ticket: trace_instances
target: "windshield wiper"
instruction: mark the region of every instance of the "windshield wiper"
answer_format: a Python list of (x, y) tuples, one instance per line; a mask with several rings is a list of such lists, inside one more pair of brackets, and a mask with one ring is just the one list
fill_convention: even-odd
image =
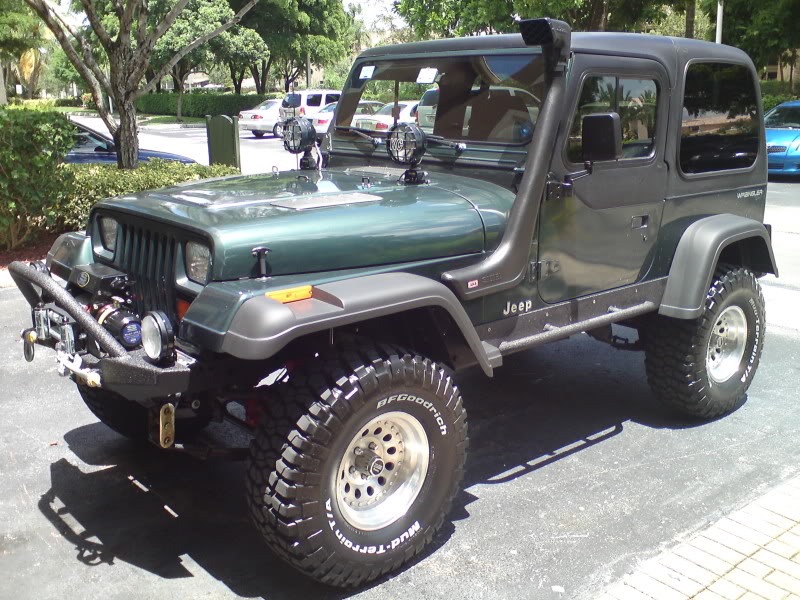
[(365, 139), (370, 141), (376, 148), (384, 144), (386, 142), (382, 138), (374, 137), (368, 133), (370, 131), (364, 129), (351, 126), (336, 126), (336, 129), (339, 130), (353, 132)]

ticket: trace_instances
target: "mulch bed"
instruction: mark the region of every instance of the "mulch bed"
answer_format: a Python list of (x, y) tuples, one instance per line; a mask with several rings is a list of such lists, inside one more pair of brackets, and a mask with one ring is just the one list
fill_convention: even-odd
[(44, 259), (48, 251), (59, 234), (46, 234), (37, 242), (29, 246), (11, 251), (0, 251), (0, 270), (7, 268), (8, 264), (14, 261), (18, 261), (27, 262)]

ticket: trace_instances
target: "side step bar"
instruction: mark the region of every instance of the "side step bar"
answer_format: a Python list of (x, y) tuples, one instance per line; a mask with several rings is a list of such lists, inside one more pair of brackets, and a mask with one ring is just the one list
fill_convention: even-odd
[(608, 313), (564, 326), (558, 326), (546, 324), (542, 332), (506, 342), (502, 342), (497, 349), (503, 355), (512, 353), (538, 345), (569, 337), (579, 333), (655, 311), (658, 307), (654, 301), (646, 301), (626, 308), (621, 308), (614, 306), (609, 307)]

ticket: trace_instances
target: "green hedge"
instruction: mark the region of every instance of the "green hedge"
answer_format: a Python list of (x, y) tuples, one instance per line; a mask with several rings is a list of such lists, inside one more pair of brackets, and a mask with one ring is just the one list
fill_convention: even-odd
[(115, 165), (63, 164), (63, 160), (74, 142), (75, 128), (63, 113), (20, 107), (11, 110), (0, 109), (0, 250), (11, 250), (34, 242), (44, 232), (56, 232), (83, 228), (92, 206), (103, 198), (168, 186), (187, 181), (237, 174), (236, 168), (218, 165), (209, 167), (198, 164), (184, 164), (172, 161), (157, 160), (141, 163), (137, 170), (119, 170)]
[(58, 167), (74, 142), (75, 128), (62, 113), (18, 108), (14, 110), (0, 109), (0, 249), (14, 249), (34, 240), (41, 231), (55, 223), (57, 213), (53, 201), (64, 188)]
[[(244, 94), (188, 93), (183, 95), (182, 114), (189, 117), (203, 117), (207, 115), (222, 115), (235, 116), (244, 110), (248, 110), (267, 99), (285, 96), (281, 93), (259, 94)], [(178, 94), (171, 93), (153, 93), (142, 96), (136, 102), (137, 111), (147, 114), (160, 115), (176, 115)]]
[(82, 102), (80, 98), (61, 98), (55, 100), (55, 107), (78, 107), (82, 106)]
[[(793, 95), (791, 83), (792, 82), (775, 80), (760, 81), (762, 96), (770, 95), (774, 96), (779, 95)], [(798, 86), (798, 90), (800, 90), (800, 86)]]
[(768, 111), (775, 106), (784, 102), (800, 99), (800, 96), (787, 94), (771, 95), (767, 95), (765, 94), (762, 99), (764, 112)]
[(185, 164), (173, 161), (156, 159), (140, 163), (136, 170), (121, 170), (112, 164), (64, 164), (59, 169), (65, 182), (65, 190), (60, 196), (57, 208), (59, 218), (56, 226), (61, 230), (73, 230), (85, 227), (91, 207), (98, 201), (105, 198), (178, 184), (183, 182), (230, 175), (240, 173), (233, 167), (221, 165), (206, 166), (198, 164)]

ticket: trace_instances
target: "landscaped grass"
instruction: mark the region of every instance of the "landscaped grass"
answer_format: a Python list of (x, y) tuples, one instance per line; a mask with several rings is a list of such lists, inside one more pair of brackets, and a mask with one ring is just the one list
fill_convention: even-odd
[(94, 109), (81, 107), (54, 107), (46, 109), (54, 111), (66, 113), (81, 112), (91, 113), (95, 114), (98, 112)]
[(145, 120), (140, 123), (146, 125), (178, 124), (197, 123), (205, 123), (205, 119), (198, 117), (184, 117), (179, 121), (176, 116), (164, 115), (153, 116), (142, 114), (138, 114), (139, 117), (143, 117)]

